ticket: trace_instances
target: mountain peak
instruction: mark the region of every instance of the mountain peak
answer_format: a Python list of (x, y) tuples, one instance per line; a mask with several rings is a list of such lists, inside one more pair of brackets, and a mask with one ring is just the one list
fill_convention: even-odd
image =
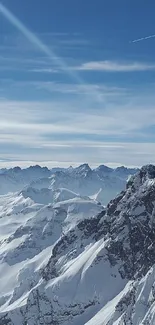
[(128, 168), (122, 165), (122, 166), (117, 167), (115, 170), (121, 171), (119, 170), (124, 171), (125, 169), (125, 172)]
[(142, 177), (146, 177), (150, 179), (154, 179), (155, 177), (155, 166), (151, 164), (149, 164), (144, 166), (143, 166), (140, 171), (141, 178)]
[(33, 165), (28, 168), (26, 169), (29, 170), (27, 169), (32, 170), (46, 170), (47, 172), (48, 168), (46, 167), (42, 167), (39, 165)]
[(92, 171), (90, 167), (87, 163), (85, 163), (75, 168), (74, 171), (77, 173), (81, 173), (79, 174), (83, 173), (87, 173), (91, 171)]
[(147, 180), (151, 180), (155, 179), (155, 166), (150, 164), (143, 166), (136, 174), (130, 177), (127, 183), (127, 188), (130, 187), (135, 188), (133, 189), (138, 189), (140, 185), (144, 184)]
[(21, 168), (18, 166), (15, 167), (10, 169), (10, 171), (16, 172), (17, 173), (21, 171)]
[(113, 169), (105, 165), (101, 165), (99, 166), (95, 169), (97, 172), (108, 173), (112, 172), (113, 170)]
[(89, 167), (88, 163), (83, 163), (85, 164), (82, 164), (75, 169), (82, 169), (91, 170), (90, 165)]

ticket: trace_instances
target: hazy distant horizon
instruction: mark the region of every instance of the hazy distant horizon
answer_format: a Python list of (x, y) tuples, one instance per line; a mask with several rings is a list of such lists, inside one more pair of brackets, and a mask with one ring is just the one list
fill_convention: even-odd
[(101, 165), (104, 165), (113, 168), (121, 167), (123, 166), (129, 168), (140, 168), (141, 166), (126, 165), (114, 163), (99, 162), (98, 164), (92, 164), (88, 162), (78, 162), (77, 163), (71, 162), (64, 162), (46, 161), (9, 161), (11, 162), (0, 161), (0, 169), (5, 168), (7, 169), (17, 167), (23, 168), (27, 168), (31, 166), (35, 166), (38, 165), (42, 167), (53, 168), (68, 168), (72, 166), (74, 168), (86, 163), (87, 164), (91, 167), (89, 168), (96, 168)]

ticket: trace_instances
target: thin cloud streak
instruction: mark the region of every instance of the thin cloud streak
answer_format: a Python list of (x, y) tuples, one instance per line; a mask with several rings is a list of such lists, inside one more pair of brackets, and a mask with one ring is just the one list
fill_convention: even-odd
[[(4, 5), (0, 4), (0, 11), (6, 19), (22, 33), (29, 41), (31, 43), (38, 48), (59, 67), (67, 74), (77, 83), (81, 85), (85, 88), (85, 84), (83, 80), (79, 77), (75, 70), (71, 69), (70, 68), (62, 58), (58, 57), (54, 51), (43, 43), (40, 39), (25, 26), (14, 14), (7, 9)], [(91, 95), (91, 99), (93, 99), (97, 102), (100, 102), (100, 94), (95, 90), (90, 94), (89, 98)]]
[[(84, 162), (88, 162), (92, 166), (96, 166), (100, 164), (106, 164), (115, 166), (122, 165), (138, 166), (150, 163), (150, 161), (154, 162), (154, 157), (155, 143), (122, 143), (125, 145), (119, 147), (119, 142), (114, 142), (114, 148), (109, 148), (107, 142), (107, 147), (101, 148), (93, 147), (95, 148), (89, 147), (82, 148), (72, 147), (68, 148), (66, 152), (66, 147), (57, 148), (53, 148), (45, 150), (36, 151), (35, 149), (31, 150), (28, 157), (28, 151), (26, 151), (26, 148), (20, 150), (20, 152), (15, 152), (15, 148), (8, 154), (2, 151), (1, 156), (0, 163), (0, 167), (19, 166), (39, 164), (50, 166), (59, 166), (68, 167), (71, 165), (78, 165)], [(52, 161), (52, 157), (54, 157), (54, 161)]]
[(152, 35), (144, 37), (130, 41), (130, 43), (134, 43), (138, 42), (149, 39), (154, 38), (155, 38), (155, 34), (153, 35)]
[(135, 72), (142, 71), (155, 70), (155, 64), (143, 63), (138, 62), (128, 63), (119, 62), (106, 60), (104, 61), (92, 61), (84, 63), (80, 66), (74, 68), (75, 70), (92, 71), (111, 72)]
[(68, 71), (68, 67), (64, 61), (59, 57), (50, 49), (33, 33), (13, 14), (7, 9), (4, 5), (0, 4), (0, 10), (1, 12), (9, 22), (13, 24), (31, 43), (38, 48), (45, 54), (53, 61), (62, 68), (62, 70), (66, 72), (67, 70), (67, 73), (73, 75), (71, 76), (79, 82), (81, 82), (75, 74), (72, 74), (72, 72)]
[(33, 69), (29, 70), (29, 72), (44, 73), (48, 73), (49, 74), (54, 73), (58, 73), (58, 70), (50, 68), (35, 68), (37, 69)]

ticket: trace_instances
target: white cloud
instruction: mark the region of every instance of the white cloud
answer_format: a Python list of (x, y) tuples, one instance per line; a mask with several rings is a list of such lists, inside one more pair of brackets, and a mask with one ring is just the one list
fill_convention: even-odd
[(92, 61), (84, 63), (79, 66), (75, 67), (76, 70), (93, 71), (116, 72), (129, 72), (140, 71), (155, 70), (155, 64), (136, 62), (132, 62), (128, 63), (120, 62), (106, 60), (104, 61)]

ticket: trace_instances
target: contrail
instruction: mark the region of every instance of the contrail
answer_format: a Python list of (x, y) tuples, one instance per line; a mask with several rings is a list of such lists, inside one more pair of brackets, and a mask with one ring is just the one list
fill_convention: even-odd
[(130, 43), (134, 43), (138, 42), (152, 38), (155, 38), (155, 34), (153, 35), (152, 35), (145, 37), (137, 39), (131, 41)]
[(41, 40), (24, 25), (12, 12), (10, 12), (1, 2), (0, 7), (0, 11), (8, 20), (10, 22), (30, 41), (33, 45), (37, 47), (53, 61), (63, 70), (65, 71), (73, 77), (79, 82), (77, 83), (81, 83), (80, 79), (70, 70), (69, 69), (65, 62), (52, 51), (54, 50), (49, 49)]
[[(62, 58), (58, 57), (54, 51), (46, 45), (29, 29), (11, 12), (1, 3), (0, 4), (0, 11), (8, 21), (20, 31), (32, 44), (38, 48), (45, 54), (57, 65), (67, 74), (78, 84), (82, 87), (84, 96), (88, 95), (88, 84), (84, 84), (86, 83), (79, 77), (77, 73), (70, 68)], [(91, 93), (90, 91), (89, 96), (86, 101), (91, 102), (92, 99), (103, 104), (104, 101), (102, 95), (99, 91), (95, 89), (91, 89)]]

